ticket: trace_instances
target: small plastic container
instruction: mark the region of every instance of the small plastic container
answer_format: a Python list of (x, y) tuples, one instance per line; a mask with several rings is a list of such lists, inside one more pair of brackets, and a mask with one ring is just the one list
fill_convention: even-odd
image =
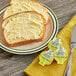
[(57, 62), (57, 64), (62, 64), (66, 61), (68, 57), (68, 53), (65, 51), (63, 47), (59, 47), (57, 51), (54, 52), (54, 58)]
[(39, 64), (43, 66), (51, 64), (54, 59), (53, 54), (54, 53), (50, 50), (46, 51), (45, 51), (40, 54), (39, 59), (39, 61), (40, 59)]
[(54, 40), (49, 42), (48, 44), (48, 48), (54, 52), (58, 49), (58, 47), (62, 46), (61, 45), (61, 43), (60, 39), (56, 38)]

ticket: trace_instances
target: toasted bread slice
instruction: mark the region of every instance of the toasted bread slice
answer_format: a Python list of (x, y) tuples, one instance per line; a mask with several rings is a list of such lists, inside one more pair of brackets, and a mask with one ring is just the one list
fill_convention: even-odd
[(4, 20), (2, 24), (2, 26), (6, 27), (4, 29), (4, 33), (3, 31), (4, 38), (6, 42), (9, 46), (16, 46), (21, 45), (32, 42), (41, 41), (44, 39), (46, 30), (45, 18), (43, 17), (44, 16), (34, 11), (24, 11), (26, 12), (17, 13), (8, 17), (5, 19)]
[(10, 5), (6, 10), (4, 13), (3, 19), (4, 19), (9, 16), (19, 12), (26, 11), (35, 11), (43, 15), (46, 20), (46, 24), (48, 22), (49, 18), (49, 17), (48, 13), (46, 9), (43, 5), (36, 1), (32, 0), (11, 0)]

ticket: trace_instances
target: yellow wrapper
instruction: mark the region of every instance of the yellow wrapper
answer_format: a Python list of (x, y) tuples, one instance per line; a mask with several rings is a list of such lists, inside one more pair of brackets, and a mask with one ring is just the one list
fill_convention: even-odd
[[(54, 59), (53, 52), (49, 50), (47, 51), (43, 51), (39, 56), (39, 61), (40, 59), (39, 64), (43, 66), (48, 65), (52, 63)], [(50, 53), (50, 54), (49, 55), (49, 53)]]
[[(39, 55), (25, 70), (24, 71), (27, 75), (34, 76), (64, 76), (64, 74), (67, 64), (68, 60), (63, 63), (65, 64), (61, 64), (61, 65), (56, 63), (55, 60), (51, 65), (45, 66), (44, 67), (39, 64)], [(68, 22), (70, 23), (66, 24), (66, 26), (61, 30), (57, 36), (57, 37), (61, 39), (62, 44), (64, 48), (68, 53), (69, 56), (70, 54), (70, 50), (71, 52), (70, 45), (70, 44), (72, 32), (74, 25), (75, 23), (76, 25), (76, 15)], [(76, 61), (74, 57), (75, 62), (74, 60), (72, 63), (73, 64), (72, 67), (73, 65), (72, 70), (74, 70), (72, 74), (73, 75), (71, 76), (76, 76), (76, 75), (75, 71), (76, 73), (75, 69), (76, 71), (75, 67), (76, 68), (75, 64), (76, 66)], [(68, 58), (69, 60), (69, 57)], [(74, 75), (73, 74), (74, 72)]]

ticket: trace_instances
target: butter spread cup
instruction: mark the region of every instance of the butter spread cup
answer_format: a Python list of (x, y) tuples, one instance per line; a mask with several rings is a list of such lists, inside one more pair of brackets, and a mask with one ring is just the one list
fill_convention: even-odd
[(54, 59), (57, 61), (57, 64), (62, 64), (66, 61), (68, 57), (68, 53), (66, 52), (62, 46), (60, 39), (56, 38), (54, 40), (49, 42), (48, 45), (49, 50), (47, 51), (43, 51), (39, 56), (39, 61), (40, 59), (39, 64), (41, 64), (43, 66), (48, 65), (52, 63)]
[(60, 46), (57, 51), (54, 52), (54, 58), (57, 62), (57, 64), (62, 64), (66, 61), (68, 57), (68, 53), (64, 50), (64, 48)]
[(53, 52), (50, 50), (42, 52), (39, 56), (39, 61), (40, 59), (39, 64), (43, 66), (48, 65), (52, 63), (54, 58), (53, 56)]
[(60, 39), (56, 38), (54, 40), (49, 42), (48, 44), (48, 48), (54, 52), (58, 49), (59, 46), (61, 46), (61, 42)]

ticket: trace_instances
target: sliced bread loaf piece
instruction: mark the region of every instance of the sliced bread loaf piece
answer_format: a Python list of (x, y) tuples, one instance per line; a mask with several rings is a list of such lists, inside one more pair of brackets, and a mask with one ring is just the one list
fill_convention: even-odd
[(49, 18), (48, 12), (47, 11), (43, 5), (36, 1), (32, 0), (11, 0), (10, 5), (6, 10), (4, 14), (3, 19), (4, 19), (9, 16), (19, 12), (26, 11), (35, 11), (43, 15), (46, 20), (46, 24), (48, 22)]
[(26, 12), (17, 13), (8, 17), (5, 19), (4, 20), (2, 24), (2, 26), (6, 27), (4, 29), (4, 33), (3, 31), (4, 38), (6, 42), (9, 46), (16, 46), (21, 45), (32, 42), (41, 41), (44, 39), (46, 30), (45, 19), (46, 18), (42, 17), (44, 16), (36, 12), (32, 11), (26, 11), (28, 12), (24, 11)]

